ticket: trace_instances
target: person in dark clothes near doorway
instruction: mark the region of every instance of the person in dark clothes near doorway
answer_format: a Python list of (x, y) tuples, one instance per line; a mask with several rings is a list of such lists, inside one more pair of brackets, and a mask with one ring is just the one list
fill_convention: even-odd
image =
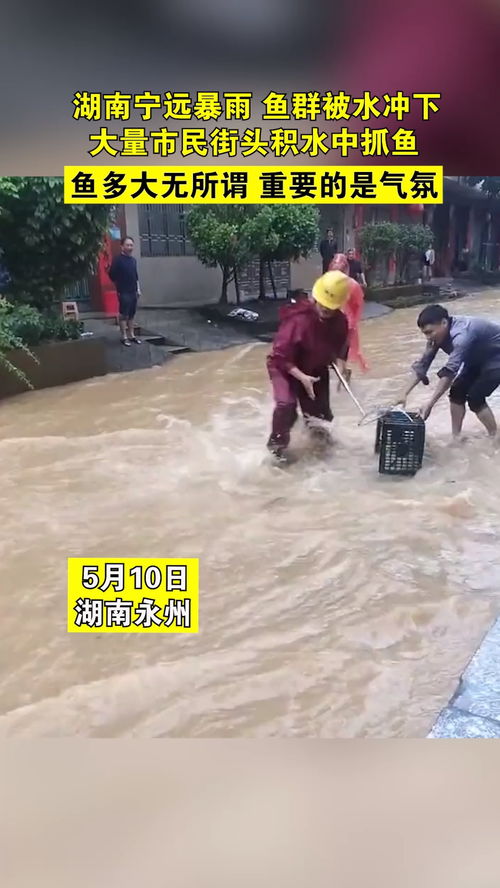
[(326, 232), (326, 237), (321, 241), (319, 249), (322, 259), (322, 268), (323, 274), (327, 272), (330, 264), (337, 251), (337, 241), (335, 237), (333, 229), (329, 228)]
[(134, 320), (137, 308), (138, 299), (141, 294), (138, 279), (137, 261), (132, 255), (134, 248), (134, 239), (128, 236), (121, 240), (121, 253), (112, 261), (108, 274), (117, 289), (119, 305), (121, 340), (123, 345), (130, 347), (132, 343), (140, 344), (140, 340), (135, 337), (134, 330)]
[(349, 265), (349, 276), (359, 283), (364, 289), (367, 286), (363, 268), (361, 262), (355, 257), (355, 250), (351, 248), (347, 251), (346, 255)]

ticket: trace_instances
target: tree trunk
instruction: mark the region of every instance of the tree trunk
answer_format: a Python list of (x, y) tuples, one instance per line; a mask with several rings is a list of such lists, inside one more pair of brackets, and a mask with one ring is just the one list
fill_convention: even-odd
[(401, 253), (398, 268), (398, 277), (399, 283), (403, 285), (408, 283), (408, 275), (409, 271), (410, 255), (408, 250), (404, 249)]
[(271, 261), (268, 261), (267, 266), (268, 264), (268, 269), (269, 275), (271, 282), (274, 298), (276, 301), (277, 299), (277, 293), (273, 274)]
[(233, 275), (235, 286), (236, 297), (236, 301), (237, 305), (239, 305), (241, 300), (240, 299), (240, 291), (238, 278), (236, 266), (233, 270)]
[(228, 295), (227, 290), (230, 279), (230, 274), (228, 266), (222, 266), (222, 286), (221, 295), (219, 300), (219, 304), (226, 305), (228, 304)]
[(397, 251), (394, 255), (395, 269), (395, 278), (394, 283), (397, 285), (401, 283), (401, 256)]
[(386, 254), (385, 258), (384, 267), (384, 276), (383, 283), (384, 287), (388, 287), (389, 275), (390, 264), (391, 258), (391, 254), (389, 253), (390, 254)]
[(260, 258), (259, 263), (259, 300), (264, 301), (266, 298), (266, 292), (265, 269), (265, 260)]

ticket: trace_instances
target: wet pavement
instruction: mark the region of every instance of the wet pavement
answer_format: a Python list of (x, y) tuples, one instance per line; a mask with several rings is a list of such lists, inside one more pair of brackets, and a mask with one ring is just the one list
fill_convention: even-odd
[(463, 675), (456, 692), (449, 705), (441, 713), (429, 736), (431, 739), (446, 738), (487, 738), (500, 737), (500, 618), (489, 631)]

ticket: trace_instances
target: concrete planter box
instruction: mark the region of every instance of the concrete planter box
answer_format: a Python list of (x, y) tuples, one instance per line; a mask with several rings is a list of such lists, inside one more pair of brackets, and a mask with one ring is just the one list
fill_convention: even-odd
[(401, 300), (408, 299), (412, 299), (418, 297), (423, 299), (425, 295), (425, 287), (421, 284), (409, 284), (407, 285), (390, 285), (386, 287), (380, 287), (368, 288), (366, 294), (366, 299), (383, 303), (391, 306)]
[[(106, 374), (107, 370), (105, 349), (102, 340), (82, 339), (80, 340), (44, 343), (30, 350), (38, 358), (39, 364), (34, 363), (23, 351), (14, 351), (7, 354), (8, 359), (16, 366), (25, 373), (35, 390), (62, 385)], [(0, 365), (0, 399), (20, 394), (29, 390), (15, 375)]]
[(384, 304), (393, 309), (410, 307), (420, 305), (446, 302), (450, 299), (462, 298), (468, 295), (467, 290), (458, 290), (452, 289), (451, 295), (442, 292), (439, 286), (427, 283), (428, 284), (414, 285), (393, 286), (371, 289), (365, 298)]

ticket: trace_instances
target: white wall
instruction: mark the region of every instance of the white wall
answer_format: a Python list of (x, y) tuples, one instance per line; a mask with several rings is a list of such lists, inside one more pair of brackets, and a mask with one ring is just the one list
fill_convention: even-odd
[[(126, 218), (127, 234), (134, 238), (136, 246), (135, 255), (137, 259), (140, 284), (143, 295), (143, 305), (148, 306), (172, 305), (189, 302), (196, 304), (215, 302), (219, 300), (222, 283), (222, 276), (219, 269), (207, 268), (194, 256), (166, 257), (141, 257), (137, 206), (126, 206)], [(230, 299), (234, 298), (234, 288), (228, 290)]]
[(303, 288), (307, 290), (311, 290), (315, 281), (322, 273), (322, 260), (319, 252), (315, 252), (306, 260), (300, 260), (291, 264), (291, 289), (296, 289)]

